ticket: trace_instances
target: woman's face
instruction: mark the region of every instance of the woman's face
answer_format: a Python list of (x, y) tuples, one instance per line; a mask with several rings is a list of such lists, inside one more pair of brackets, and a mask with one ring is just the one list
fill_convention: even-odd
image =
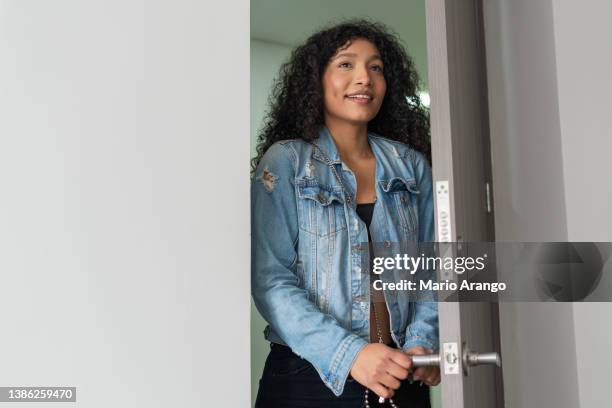
[(378, 50), (374, 44), (364, 39), (354, 39), (348, 47), (338, 49), (335, 55), (331, 57), (324, 71), (322, 81), (326, 122), (331, 121), (343, 121), (355, 124), (366, 124), (376, 116), (381, 106), (386, 90), (386, 83), (383, 72), (383, 64)]

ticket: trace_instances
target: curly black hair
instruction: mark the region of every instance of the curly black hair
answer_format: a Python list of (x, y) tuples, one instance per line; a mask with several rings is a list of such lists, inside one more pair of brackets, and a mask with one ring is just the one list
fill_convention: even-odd
[(379, 112), (368, 124), (368, 130), (384, 137), (405, 143), (424, 154), (431, 163), (429, 127), (429, 113), (417, 94), (419, 83), (419, 78), (411, 58), (405, 51), (396, 34), (383, 24), (365, 19), (350, 19), (323, 29), (310, 36), (304, 43), (293, 50), (288, 61), (283, 64), (275, 81), (268, 102), (270, 106), (262, 127), (258, 134), (257, 155), (252, 160), (252, 174), (269, 147), (277, 141), (298, 138), (308, 141), (312, 141), (317, 138), (324, 123), (324, 103), (321, 79), (329, 60), (338, 50), (358, 38), (365, 39), (374, 44), (380, 53), (384, 66), (384, 76), (388, 87)]

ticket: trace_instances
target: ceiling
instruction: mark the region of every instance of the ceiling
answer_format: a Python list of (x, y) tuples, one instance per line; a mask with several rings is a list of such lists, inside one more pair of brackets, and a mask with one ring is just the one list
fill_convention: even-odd
[(307, 0), (251, 0), (251, 38), (291, 46), (296, 46), (306, 39), (308, 35), (330, 22), (352, 17), (366, 17), (384, 23), (398, 34), (407, 51), (412, 57), (425, 85), (427, 80), (427, 64), (425, 18), (425, 0)]

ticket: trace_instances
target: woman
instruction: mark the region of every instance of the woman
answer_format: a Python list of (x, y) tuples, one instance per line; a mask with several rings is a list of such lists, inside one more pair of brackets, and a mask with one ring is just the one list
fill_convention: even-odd
[(273, 93), (271, 110), (259, 139), (252, 183), (252, 293), (257, 308), (268, 323), (264, 334), (271, 343), (255, 407), (345, 407), (376, 406), (380, 406), (429, 407), (428, 385), (437, 385), (440, 377), (438, 368), (412, 368), (412, 355), (434, 353), (438, 348), (437, 306), (435, 302), (411, 302), (399, 295), (385, 298), (362, 279), (361, 257), (368, 254), (368, 242), (434, 241), (431, 170), (427, 158), (429, 154), (428, 117), (416, 94), (418, 78), (411, 60), (384, 26), (364, 20), (351, 20), (316, 33), (293, 52), (289, 61), (283, 65)]

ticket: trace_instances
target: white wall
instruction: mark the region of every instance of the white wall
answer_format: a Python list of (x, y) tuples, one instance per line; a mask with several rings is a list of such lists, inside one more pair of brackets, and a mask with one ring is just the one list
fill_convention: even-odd
[[(612, 87), (612, 54), (609, 50), (612, 31), (609, 18), (612, 14), (612, 3), (601, 0), (587, 0), (579, 2), (568, 0), (555, 0), (553, 4), (556, 57), (561, 133), (563, 145), (565, 195), (569, 241), (612, 241), (612, 185), (610, 181), (612, 152), (612, 124), (610, 120)], [(575, 303), (573, 307), (577, 355), (577, 366), (580, 391), (580, 408), (596, 408), (609, 405), (609, 369), (612, 365), (612, 357), (606, 351), (612, 343), (612, 327), (606, 322), (612, 314), (612, 303)], [(612, 292), (610, 280), (606, 279), (607, 284), (600, 288), (608, 293)]]
[[(228, 3), (181, 0), (122, 0), (90, 1), (0, 0), (0, 262), (0, 386), (76, 386), (78, 407), (204, 407), (221, 398), (226, 407), (243, 407), (249, 404), (249, 127), (248, 118), (249, 60), (249, 2)], [(73, 407), (74, 403), (53, 405)]]

